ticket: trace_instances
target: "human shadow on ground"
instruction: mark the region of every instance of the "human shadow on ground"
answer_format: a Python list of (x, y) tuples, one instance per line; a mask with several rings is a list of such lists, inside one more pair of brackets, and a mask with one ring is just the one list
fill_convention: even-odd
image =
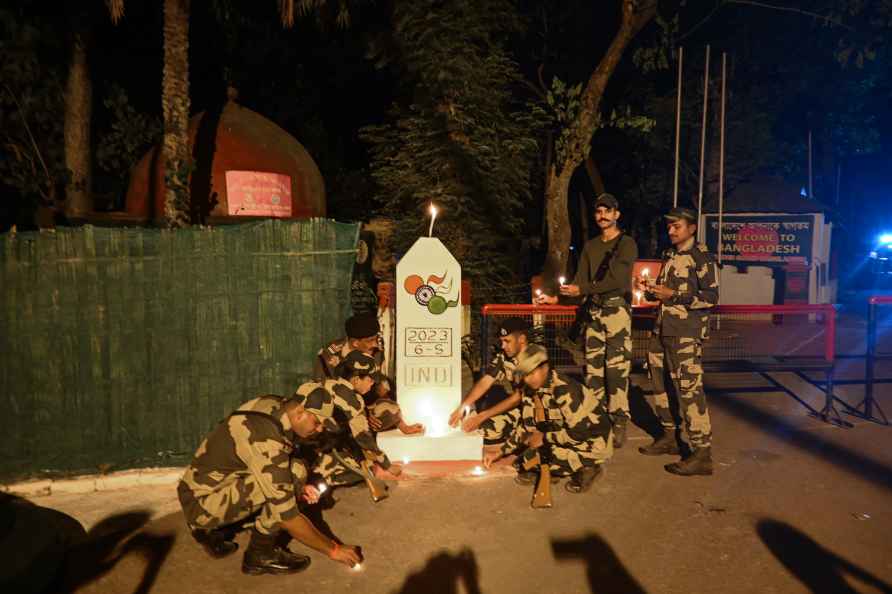
[(846, 581), (844, 576), (848, 575), (862, 583), (885, 593), (892, 593), (892, 586), (876, 577), (860, 567), (824, 548), (804, 533), (786, 523), (774, 520), (765, 519), (758, 521), (756, 530), (763, 542), (780, 562), (805, 586), (815, 593), (840, 594), (848, 593), (857, 594), (858, 590), (851, 587)]
[(0, 556), (4, 561), (3, 570), (0, 574), (0, 591), (23, 593), (64, 593), (73, 592), (106, 574), (123, 558), (132, 552), (142, 553), (148, 564), (133, 594), (144, 594), (150, 590), (174, 542), (173, 534), (156, 535), (138, 531), (148, 522), (150, 515), (143, 511), (115, 514), (101, 521), (88, 532), (77, 520), (59, 511), (39, 506), (19, 497), (2, 494), (0, 498)]
[(719, 409), (816, 456), (850, 473), (861, 477), (881, 487), (892, 490), (892, 468), (853, 450), (836, 444), (805, 429), (797, 427), (785, 420), (762, 410), (742, 398), (730, 396), (731, 397), (711, 398), (709, 402), (710, 406)]
[(586, 564), (586, 570), (590, 591), (594, 594), (645, 594), (645, 591), (639, 583), (626, 569), (611, 547), (601, 536), (590, 533), (581, 538), (572, 540), (552, 540), (552, 548), (555, 558), (559, 560), (583, 560)]
[(662, 431), (660, 422), (646, 398), (646, 392), (642, 387), (630, 383), (628, 394), (630, 414), (632, 423), (648, 433), (651, 437), (655, 438), (661, 435)]
[[(462, 591), (468, 594), (481, 594), (479, 583), (479, 570), (473, 550), (465, 548), (454, 554), (448, 551), (441, 551), (430, 557), (424, 567), (419, 571), (408, 576), (397, 594), (457, 594)], [(460, 583), (464, 590), (459, 590)]]

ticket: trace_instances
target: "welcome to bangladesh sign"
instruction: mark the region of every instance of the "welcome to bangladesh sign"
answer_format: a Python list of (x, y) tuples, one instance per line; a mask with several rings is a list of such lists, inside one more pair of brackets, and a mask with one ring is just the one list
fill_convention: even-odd
[[(811, 261), (815, 219), (813, 215), (764, 215), (729, 214), (723, 215), (722, 226), (722, 261), (739, 261), (756, 264), (801, 263), (806, 265)], [(718, 253), (718, 215), (708, 213), (705, 217), (706, 229), (706, 241), (710, 252)]]

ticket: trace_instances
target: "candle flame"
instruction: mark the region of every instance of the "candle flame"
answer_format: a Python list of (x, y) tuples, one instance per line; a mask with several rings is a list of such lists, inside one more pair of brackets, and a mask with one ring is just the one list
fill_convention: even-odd
[(542, 295), (542, 291), (541, 289), (537, 289), (536, 288), (535, 293), (537, 296), (541, 296)]
[(361, 563), (357, 563), (356, 565), (352, 567), (352, 570), (355, 571), (361, 571), (362, 569), (362, 565)]
[(471, 473), (476, 476), (481, 476), (487, 473), (486, 472), (481, 466), (476, 466), (472, 469)]
[(410, 462), (410, 458), (407, 456), (403, 456), (402, 460), (403, 464), (408, 465)]
[(559, 283), (562, 285), (564, 285), (566, 281), (566, 279), (564, 276), (560, 276), (562, 277), (559, 277)]
[(322, 494), (326, 492), (328, 488), (326, 484), (327, 483), (321, 482), (317, 485), (317, 490), (318, 490), (320, 494)]

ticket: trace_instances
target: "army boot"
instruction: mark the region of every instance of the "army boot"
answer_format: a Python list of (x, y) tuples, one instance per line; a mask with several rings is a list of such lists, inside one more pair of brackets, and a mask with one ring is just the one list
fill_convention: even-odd
[(612, 431), (613, 429), (613, 444), (614, 448), (618, 449), (622, 448), (626, 441), (627, 418), (623, 417), (619, 417), (614, 420)]
[(673, 431), (665, 431), (662, 435), (654, 440), (652, 444), (637, 448), (641, 454), (652, 456), (665, 455), (679, 455), (679, 448)]
[(232, 535), (225, 531), (220, 529), (213, 530), (195, 529), (192, 534), (196, 541), (201, 544), (205, 551), (213, 558), (218, 559), (226, 557), (235, 552), (238, 548), (238, 544), (232, 541)]
[(251, 540), (243, 556), (242, 572), (249, 575), (274, 574), (289, 574), (299, 572), (307, 568), (310, 563), (310, 558), (302, 555), (297, 555), (286, 549), (276, 546), (276, 535), (263, 535), (255, 529), (251, 533)]
[(572, 493), (583, 493), (589, 490), (596, 479), (600, 477), (603, 473), (602, 466), (599, 464), (592, 467), (583, 467), (572, 474), (570, 479), (565, 485), (565, 490)]
[(684, 476), (703, 475), (707, 476), (713, 474), (713, 466), (710, 447), (701, 447), (693, 450), (692, 454), (679, 462), (668, 464), (664, 466), (667, 471), (674, 474)]

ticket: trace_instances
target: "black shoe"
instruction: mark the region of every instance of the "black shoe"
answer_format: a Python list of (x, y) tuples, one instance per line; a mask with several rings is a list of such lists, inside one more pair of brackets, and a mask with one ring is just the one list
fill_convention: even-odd
[(569, 492), (578, 494), (583, 493), (589, 490), (596, 479), (597, 479), (604, 473), (600, 464), (593, 467), (584, 467), (572, 474), (570, 479), (565, 485), (565, 490)]
[(652, 456), (665, 455), (679, 455), (679, 448), (673, 431), (671, 432), (664, 432), (660, 437), (656, 438), (651, 445), (637, 448), (641, 454)]
[(613, 426), (613, 444), (614, 448), (618, 449), (622, 448), (626, 441), (626, 436), (627, 422), (625, 418), (617, 420)]
[(254, 530), (249, 545), (244, 554), (242, 566), (242, 572), (249, 575), (276, 574), (291, 574), (305, 570), (310, 564), (310, 557), (296, 554), (288, 550), (275, 545), (275, 535), (263, 535)]
[(708, 476), (713, 474), (713, 466), (710, 447), (695, 449), (691, 455), (679, 462), (668, 464), (664, 466), (665, 470), (676, 475), (687, 476), (701, 475)]
[(196, 540), (212, 558), (219, 559), (226, 557), (234, 553), (238, 548), (238, 544), (232, 541), (230, 535), (222, 530), (211, 530), (197, 529), (192, 531), (192, 535)]

